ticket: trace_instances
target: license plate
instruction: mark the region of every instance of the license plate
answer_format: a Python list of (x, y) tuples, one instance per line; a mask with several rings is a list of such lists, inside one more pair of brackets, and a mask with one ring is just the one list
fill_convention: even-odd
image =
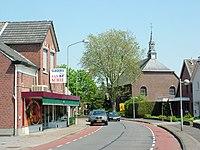
[(97, 122), (102, 122), (102, 120), (97, 120)]

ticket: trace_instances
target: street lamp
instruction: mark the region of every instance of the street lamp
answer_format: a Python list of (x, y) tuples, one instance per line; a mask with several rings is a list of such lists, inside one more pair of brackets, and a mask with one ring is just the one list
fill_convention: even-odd
[(69, 95), (69, 47), (70, 47), (79, 43), (89, 43), (89, 40), (85, 39), (81, 40), (83, 41), (79, 41), (71, 44), (67, 46), (67, 95)]
[(134, 120), (136, 115), (135, 114), (135, 100), (139, 97), (135, 97), (134, 99), (133, 97), (133, 118)]
[(183, 81), (182, 82), (180, 78), (179, 80), (180, 88), (180, 108), (181, 122), (181, 131), (183, 131), (183, 114), (182, 101), (182, 83), (184, 83), (184, 85), (187, 85), (191, 82), (187, 79), (186, 79)]

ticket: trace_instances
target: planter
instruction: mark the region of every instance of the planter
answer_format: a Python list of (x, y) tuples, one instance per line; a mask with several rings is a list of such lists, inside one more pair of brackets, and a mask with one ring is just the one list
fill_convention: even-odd
[(199, 128), (200, 130), (200, 122), (195, 122), (194, 120), (193, 125), (193, 127)]
[(183, 125), (187, 125), (190, 126), (191, 124), (191, 122), (189, 121), (183, 121)]

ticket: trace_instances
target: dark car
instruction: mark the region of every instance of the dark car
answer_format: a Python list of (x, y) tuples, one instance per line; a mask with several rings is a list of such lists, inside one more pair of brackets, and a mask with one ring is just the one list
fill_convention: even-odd
[(111, 121), (120, 121), (121, 116), (118, 116), (120, 115), (116, 112), (109, 112), (108, 115), (108, 120)]
[(90, 125), (94, 125), (96, 123), (104, 123), (104, 125), (108, 125), (108, 117), (105, 111), (103, 110), (95, 110), (91, 111), (89, 116), (88, 121), (90, 121)]

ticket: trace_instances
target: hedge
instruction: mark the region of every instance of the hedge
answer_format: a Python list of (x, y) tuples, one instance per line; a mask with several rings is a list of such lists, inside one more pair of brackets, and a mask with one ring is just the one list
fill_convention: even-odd
[[(141, 102), (135, 103), (135, 109), (136, 117), (144, 117), (145, 114), (155, 115), (159, 115), (161, 114), (161, 110), (158, 104), (159, 103), (154, 102), (150, 102), (146, 101), (147, 102)], [(126, 102), (125, 105), (125, 115), (128, 117), (132, 117), (133, 115), (133, 102), (132, 104), (129, 100), (129, 102)]]

